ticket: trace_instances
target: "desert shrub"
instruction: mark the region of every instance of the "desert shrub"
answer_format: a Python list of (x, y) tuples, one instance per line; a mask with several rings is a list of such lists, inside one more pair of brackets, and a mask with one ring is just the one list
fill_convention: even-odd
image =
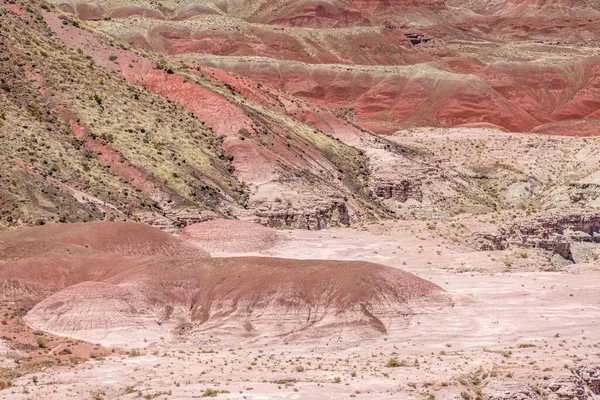
[(43, 122), (43, 117), (38, 109), (34, 107), (29, 107), (28, 110), (28, 114), (40, 122)]
[(400, 366), (400, 362), (396, 358), (392, 358), (390, 359), (389, 359), (386, 365), (386, 367), (391, 368), (399, 367)]
[(536, 345), (527, 343), (522, 343), (524, 344), (520, 344), (516, 347), (521, 348), (527, 348), (536, 347)]
[(132, 349), (129, 354), (129, 356), (134, 357), (141, 356), (141, 353), (139, 349)]
[(219, 390), (208, 388), (207, 388), (200, 397), (216, 397), (218, 394), (223, 393), (229, 393), (229, 391), (225, 390)]
[(45, 348), (47, 344), (48, 340), (45, 337), (39, 336), (37, 337), (36, 338), (36, 342), (39, 348)]

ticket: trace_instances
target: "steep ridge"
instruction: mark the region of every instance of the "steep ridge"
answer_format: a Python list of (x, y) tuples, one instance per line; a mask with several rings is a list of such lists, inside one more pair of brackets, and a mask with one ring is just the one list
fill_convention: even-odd
[(3, 175), (0, 190), (3, 224), (42, 223), (46, 220), (81, 221), (100, 219), (131, 219), (134, 215), (145, 220), (152, 220), (166, 228), (204, 219), (235, 203), (234, 198), (243, 203), (243, 186), (230, 175), (231, 166), (223, 155), (219, 138), (181, 107), (171, 104), (165, 99), (130, 85), (107, 70), (96, 65), (81, 52), (70, 52), (49, 30), (38, 10), (29, 5), (20, 15), (0, 5), (2, 32), (1, 53), (7, 62), (1, 63), (3, 88), (0, 92), (2, 107), (1, 129)]
[[(31, 16), (45, 41), (42, 50), (32, 52), (40, 61), (56, 51), (69, 61), (56, 67), (48, 63), (26, 61), (21, 67), (31, 71), (25, 84), (36, 89), (27, 91), (36, 96), (31, 104), (44, 101), (44, 106), (30, 106), (34, 124), (47, 122), (39, 110), (51, 107), (55, 109), (53, 119), (66, 132), (65, 140), (76, 141), (77, 147), (58, 163), (44, 158), (38, 161), (50, 166), (50, 172), (41, 176), (42, 185), (49, 181), (60, 187), (66, 200), (80, 203), (98, 210), (87, 215), (87, 219), (110, 218), (128, 219), (134, 217), (169, 230), (214, 217), (223, 213), (250, 217), (257, 208), (275, 206), (281, 197), (293, 200), (295, 208), (286, 212), (299, 215), (288, 220), (293, 226), (317, 228), (331, 224), (347, 224), (377, 211), (364, 188), (369, 173), (366, 159), (358, 151), (294, 119), (273, 110), (266, 110), (231, 91), (220, 82), (213, 82), (200, 71), (183, 69), (152, 56), (129, 50), (98, 34), (79, 28), (79, 23), (44, 10), (43, 15), (58, 36), (51, 36), (39, 12), (32, 9)], [(125, 203), (114, 205), (92, 192), (88, 194), (85, 185), (70, 186), (62, 175), (73, 170), (83, 170), (93, 176), (95, 165), (118, 187), (132, 185), (135, 193), (119, 188), (117, 197)], [(125, 120), (127, 112), (135, 114), (145, 109), (147, 103), (178, 112), (179, 120), (164, 124), (165, 114)], [(18, 103), (27, 90), (11, 78), (7, 78), (9, 88), (2, 98), (10, 102), (16, 113), (23, 105)], [(6, 29), (25, 29), (26, 17), (7, 10)], [(31, 174), (40, 173), (39, 168), (22, 158), (11, 161)], [(77, 78), (59, 80), (54, 68), (66, 68), (66, 64)], [(13, 219), (15, 212), (7, 213), (8, 223), (34, 222), (32, 217)], [(35, 203), (22, 214), (39, 212), (39, 206)], [(44, 209), (42, 214), (58, 219), (52, 210)], [(49, 175), (58, 175), (63, 182), (56, 182)], [(98, 72), (85, 75), (84, 68)], [(18, 117), (4, 114), (10, 122)], [(89, 97), (78, 96), (82, 92), (90, 92)], [(58, 38), (64, 41), (72, 50), (65, 48)], [(84, 156), (92, 162), (77, 161)], [(62, 104), (55, 97), (59, 90)], [(274, 225), (285, 225), (281, 219)], [(130, 84), (123, 86), (122, 77)], [(93, 178), (95, 182), (105, 182), (99, 178)]]
[[(113, 61), (106, 55), (110, 50), (108, 40), (70, 25), (62, 24), (60, 19), (53, 15), (47, 14), (48, 21), (58, 34), (73, 48), (81, 47), (99, 62), (131, 81), (182, 105), (197, 118), (204, 121), (218, 134), (224, 137), (224, 147), (236, 170), (236, 176), (246, 184), (250, 184), (248, 205), (252, 210), (266, 203), (267, 207), (283, 194), (293, 191), (293, 195), (301, 210), (301, 216), (309, 215), (309, 222), (303, 217), (292, 223), (298, 227), (312, 226), (317, 228), (331, 224), (347, 224), (351, 212), (358, 220), (363, 210), (362, 202), (369, 200), (361, 189), (368, 175), (367, 161), (357, 150), (326, 136), (312, 128), (277, 112), (270, 112), (238, 95), (226, 87), (209, 81), (201, 71), (191, 72), (182, 69), (176, 74), (172, 67), (156, 64), (139, 54), (126, 50), (111, 49), (117, 59)], [(324, 207), (332, 211), (323, 219), (317, 210)], [(137, 68), (126, 67), (132, 63), (138, 64)], [(351, 201), (346, 204), (346, 197)]]

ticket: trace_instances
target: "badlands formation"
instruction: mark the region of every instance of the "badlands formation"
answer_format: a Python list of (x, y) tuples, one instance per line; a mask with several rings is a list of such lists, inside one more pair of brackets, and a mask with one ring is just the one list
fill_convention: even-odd
[(0, 0), (0, 399), (336, 399), (591, 400), (600, 398), (600, 87), (600, 3), (594, 0), (165, 0)]

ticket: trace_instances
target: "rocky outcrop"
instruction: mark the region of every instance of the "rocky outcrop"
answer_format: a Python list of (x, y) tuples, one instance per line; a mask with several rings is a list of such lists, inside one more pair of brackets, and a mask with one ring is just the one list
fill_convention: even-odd
[(574, 263), (575, 262), (566, 259), (559, 254), (555, 253), (551, 256), (550, 261), (551, 265), (552, 264), (554, 270), (560, 270), (564, 268), (568, 267)]
[(421, 188), (420, 181), (406, 180), (400, 180), (402, 181), (390, 182), (378, 182), (374, 189), (374, 195), (378, 198), (385, 200), (392, 198), (397, 201), (403, 203), (409, 199), (413, 199), (419, 202), (423, 201), (423, 195)]
[(600, 396), (600, 363), (594, 363), (590, 364), (581, 366), (577, 369), (577, 373), (583, 380), (586, 384), (588, 391), (592, 393), (593, 395)]
[(558, 376), (547, 385), (547, 394), (546, 398), (549, 400), (590, 400), (597, 399), (600, 394), (600, 363), (592, 363), (590, 364), (581, 365), (574, 370), (572, 375)]
[(257, 217), (257, 222), (263, 225), (274, 228), (289, 227), (302, 229), (315, 230), (324, 229), (329, 227), (346, 226), (350, 225), (350, 220), (346, 203), (343, 199), (332, 199), (330, 200), (316, 200), (314, 205), (298, 207), (290, 204), (278, 203), (265, 203), (254, 212), (254, 216)]
[(555, 378), (548, 386), (549, 392), (550, 392), (547, 397), (548, 400), (587, 400), (588, 398), (585, 392), (584, 381), (578, 375), (570, 375), (568, 376), (563, 376)]
[(507, 240), (505, 236), (498, 232), (475, 232), (471, 238), (471, 242), (476, 249), (483, 251), (489, 251), (502, 250), (507, 249), (509, 245)]
[(536, 400), (541, 398), (530, 386), (524, 384), (511, 382), (494, 382), (490, 387), (486, 388), (485, 395), (485, 400)]
[(568, 192), (570, 200), (573, 204), (577, 204), (582, 206), (597, 205), (600, 198), (600, 185), (593, 183), (570, 183), (568, 187)]
[(600, 245), (594, 242), (586, 242), (574, 241), (570, 243), (570, 248), (571, 258), (574, 263), (587, 263), (595, 261), (599, 258), (600, 254)]
[(427, 36), (427, 35), (420, 33), (408, 33), (403, 35), (408, 38), (410, 41), (412, 45), (417, 45), (422, 43), (426, 43), (432, 40), (432, 38)]
[(476, 232), (472, 238), (472, 242), (477, 249), (484, 250), (500, 250), (516, 246), (543, 249), (559, 255), (564, 259), (576, 262), (588, 262), (596, 258), (600, 251), (600, 211), (582, 211), (563, 211), (551, 213), (542, 217), (530, 217), (520, 219), (499, 228), (497, 232)]

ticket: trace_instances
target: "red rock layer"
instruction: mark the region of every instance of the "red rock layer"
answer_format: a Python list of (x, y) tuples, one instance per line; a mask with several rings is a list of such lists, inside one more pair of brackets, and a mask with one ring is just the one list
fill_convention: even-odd
[(597, 85), (600, 78), (600, 58), (593, 57), (574, 64), (556, 64), (509, 62), (492, 64), (487, 66), (463, 60), (448, 60), (446, 68), (426, 65), (385, 70), (384, 68), (343, 68), (338, 66), (214, 58), (205, 58), (202, 63), (247, 77), (255, 81), (308, 100), (313, 103), (332, 110), (348, 110), (353, 122), (379, 133), (392, 133), (397, 130), (417, 126), (489, 126), (517, 132), (541, 131), (543, 125), (563, 121), (574, 121), (561, 123), (561, 134), (585, 136), (596, 133), (590, 128), (579, 130), (582, 125), (590, 127), (595, 124), (574, 123), (575, 120), (600, 117), (600, 90)]

